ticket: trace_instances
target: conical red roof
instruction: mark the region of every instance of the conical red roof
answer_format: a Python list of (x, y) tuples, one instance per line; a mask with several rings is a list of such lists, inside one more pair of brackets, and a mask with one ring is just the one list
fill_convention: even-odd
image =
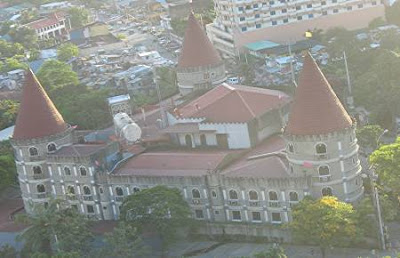
[(64, 121), (63, 118), (56, 108), (31, 70), (26, 73), (21, 103), (17, 118), (13, 136), (13, 138), (17, 140), (39, 138), (60, 133), (67, 129), (67, 125)]
[(290, 114), (288, 123), (285, 129), (285, 133), (296, 135), (310, 135), (325, 134), (345, 129), (352, 126), (352, 119), (346, 111), (327, 80), (311, 55), (308, 52), (305, 57), (303, 69), (300, 74), (299, 80)]
[(210, 65), (217, 64), (222, 61), (217, 51), (212, 44), (206, 34), (199, 22), (195, 18), (193, 13), (190, 13), (188, 20), (181, 54), (178, 61), (178, 68), (198, 67)]

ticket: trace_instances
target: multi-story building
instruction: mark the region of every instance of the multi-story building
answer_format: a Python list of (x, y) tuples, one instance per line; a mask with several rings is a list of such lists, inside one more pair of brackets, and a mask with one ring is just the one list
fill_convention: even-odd
[(178, 60), (177, 71), (177, 80), (179, 89), (181, 94), (185, 95), (193, 91), (214, 87), (220, 84), (226, 80), (225, 65), (219, 54), (208, 38), (202, 26), (195, 18), (193, 12), (189, 16), (181, 54)]
[(45, 17), (35, 21), (23, 25), (32, 29), (36, 32), (38, 39), (42, 40), (51, 38), (55, 38), (64, 36), (67, 37), (67, 32), (71, 29), (71, 25), (69, 17), (66, 13), (61, 11), (50, 14)]
[(244, 45), (258, 41), (267, 40), (282, 44), (301, 39), (306, 31), (310, 30), (319, 29), (325, 30), (335, 27), (342, 27), (351, 30), (367, 27), (369, 22), (378, 17), (384, 17), (384, 4), (382, 0), (325, 0), (321, 1), (303, 0), (292, 0), (294, 1), (279, 0), (214, 0), (217, 16), (214, 22), (207, 25), (207, 29), (208, 35), (218, 50), (225, 55), (230, 56), (236, 56)]
[(241, 88), (224, 85), (216, 88), (198, 99), (175, 110), (174, 114), (170, 113), (167, 118), (175, 123), (165, 131), (176, 143), (188, 146), (167, 151), (153, 150), (135, 152), (134, 148), (121, 145), (112, 130), (100, 131), (86, 135), (65, 123), (63, 119), (33, 74), (28, 72), (13, 138), (11, 142), (14, 149), (19, 180), (26, 211), (31, 212), (31, 205), (45, 204), (52, 197), (63, 199), (84, 214), (102, 220), (118, 220), (121, 205), (125, 197), (147, 188), (162, 184), (180, 189), (183, 197), (190, 206), (195, 219), (216, 222), (208, 233), (217, 234), (244, 234), (274, 237), (289, 237), (285, 232), (264, 225), (285, 223), (291, 220), (291, 208), (308, 195), (319, 198), (325, 195), (335, 195), (341, 200), (353, 203), (359, 201), (363, 194), (360, 163), (357, 155), (358, 147), (355, 135), (355, 124), (345, 110), (313, 58), (307, 54), (291, 109), (287, 118), (287, 106), (290, 100), (288, 96), (278, 92), (248, 87)]

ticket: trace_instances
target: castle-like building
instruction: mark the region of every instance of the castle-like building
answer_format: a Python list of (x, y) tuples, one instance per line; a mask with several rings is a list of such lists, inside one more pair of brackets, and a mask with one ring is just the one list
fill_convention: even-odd
[[(125, 197), (147, 188), (162, 184), (180, 189), (183, 197), (189, 204), (196, 219), (229, 224), (237, 228), (245, 222), (247, 226), (285, 223), (291, 220), (291, 207), (308, 195), (319, 198), (325, 195), (335, 195), (341, 200), (353, 203), (363, 198), (363, 190), (357, 140), (355, 136), (355, 124), (342, 105), (311, 55), (306, 54), (297, 89), (293, 100), (283, 92), (243, 86), (220, 85), (187, 104), (176, 108), (167, 114), (169, 125), (163, 132), (177, 145), (182, 145), (181, 150), (145, 150), (122, 145), (110, 130), (91, 133), (81, 132), (66, 123), (32, 72), (27, 73), (19, 112), (12, 141), (20, 185), (26, 211), (31, 213), (33, 205), (45, 205), (53, 198), (64, 199), (83, 214), (101, 220), (118, 220), (121, 205)], [(254, 231), (254, 234), (267, 235), (269, 231)]]

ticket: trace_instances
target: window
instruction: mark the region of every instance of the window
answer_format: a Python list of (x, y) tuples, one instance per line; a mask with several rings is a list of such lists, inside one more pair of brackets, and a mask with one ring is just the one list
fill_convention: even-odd
[(260, 14), (255, 14), (255, 18), (260, 18)]
[(134, 187), (133, 189), (133, 193), (137, 193), (141, 191), (140, 190), (138, 187)]
[(358, 4), (358, 8), (363, 8), (363, 4)]
[(286, 17), (284, 20), (283, 18), (283, 23), (288, 23), (288, 19)]
[(241, 221), (241, 212), (239, 211), (232, 211), (232, 219), (236, 221)]
[(338, 13), (338, 9), (334, 9), (333, 12), (334, 13)]
[(247, 27), (242, 27), (242, 32), (243, 32), (247, 31)]
[(325, 196), (332, 196), (332, 189), (329, 187), (324, 187), (322, 190), (322, 195)]
[(38, 149), (35, 147), (30, 147), (29, 150), (30, 156), (38, 156)]
[(238, 199), (238, 195), (236, 191), (234, 190), (230, 190), (229, 193), (229, 199), (237, 200)]
[(270, 14), (272, 16), (276, 14), (276, 11), (271, 11)]
[(197, 189), (193, 189), (192, 192), (192, 198), (197, 199), (201, 198), (200, 197), (200, 191)]
[(75, 195), (73, 194), (75, 194), (75, 190), (74, 186), (70, 185), (68, 186), (67, 187), (67, 194)]
[(84, 186), (83, 189), (84, 195), (91, 195), (91, 191), (89, 187), (90, 186)]
[(240, 11), (243, 11), (245, 9), (242, 7), (238, 7), (239, 12)]
[[(352, 6), (348, 6), (347, 9), (349, 11), (351, 11), (352, 10)], [(352, 142), (352, 141), (351, 140), (351, 142)]]
[(121, 187), (116, 187), (115, 189), (117, 197), (118, 196), (123, 196), (124, 194), (124, 193)]
[(330, 171), (328, 166), (324, 165), (322, 166), (321, 166), (318, 168), (319, 176), (328, 176), (330, 175)]
[(100, 194), (104, 194), (104, 191), (102, 187), (99, 187), (99, 192)]
[(332, 3), (337, 3), (337, 0), (332, 0)]
[(279, 213), (273, 212), (272, 215), (272, 222), (275, 223), (281, 223), (281, 214)]
[(256, 24), (256, 28), (258, 29), (261, 28), (261, 24)]
[(277, 25), (277, 21), (272, 21), (272, 25), (274, 26)]
[(326, 5), (326, 1), (322, 1), (321, 4), (322, 5)]
[(33, 168), (33, 172), (36, 176), (37, 175), (42, 173), (42, 170), (40, 166), (34, 166)]
[(200, 140), (201, 146), (207, 146), (206, 136), (203, 134), (200, 135)]
[(258, 193), (255, 191), (250, 191), (249, 194), (249, 199), (252, 200), (258, 200)]
[(254, 8), (258, 8), (258, 4), (254, 4), (253, 7)]
[(290, 192), (289, 195), (289, 201), (292, 202), (298, 202), (299, 198), (298, 200), (298, 196), (297, 192)]
[(261, 213), (259, 212), (252, 212), (252, 221), (261, 221)]
[(80, 167), (80, 175), (83, 176), (87, 176), (87, 171), (85, 167)]
[(294, 146), (292, 144), (288, 144), (288, 151), (291, 153), (295, 152), (294, 151)]
[(45, 191), (45, 186), (43, 184), (39, 184), (38, 186), (37, 184), (37, 192), (40, 193), (44, 193)]
[(377, 5), (377, 3), (378, 2), (374, 1), (373, 0), (372, 5)]
[(327, 14), (327, 11), (323, 11), (322, 14), (324, 16), (328, 15)]
[(56, 150), (56, 145), (53, 143), (51, 143), (47, 145), (47, 150), (49, 153), (57, 151)]
[(68, 167), (64, 167), (64, 175), (66, 176), (70, 176), (71, 174), (71, 169)]
[(278, 196), (276, 192), (274, 191), (270, 191), (269, 194), (269, 200), (272, 201), (278, 201)]
[(307, 4), (307, 8), (310, 8), (308, 9), (312, 8), (312, 4)]
[(293, 174), (294, 173), (294, 169), (293, 166), (290, 166), (290, 173)]
[(301, 6), (296, 6), (296, 10), (301, 10)]
[(287, 9), (285, 8), (280, 11), (283, 13), (287, 13)]
[(302, 20), (302, 16), (298, 16), (297, 19), (298, 20)]
[(211, 194), (213, 198), (217, 198), (217, 194), (216, 191), (213, 190), (211, 193)]
[(245, 17), (240, 17), (239, 20), (241, 21), (245, 21)]
[(312, 14), (308, 14), (308, 18), (313, 18), (315, 16)]
[(325, 144), (324, 143), (320, 143), (316, 145), (316, 153), (319, 154), (326, 154), (327, 152), (327, 148)]
[(273, 1), (269, 1), (270, 6), (271, 5), (274, 5), (276, 3)]
[(94, 209), (93, 205), (89, 205), (85, 206), (87, 207), (87, 213), (94, 213)]
[(204, 217), (203, 210), (195, 210), (195, 215), (197, 219), (203, 219)]

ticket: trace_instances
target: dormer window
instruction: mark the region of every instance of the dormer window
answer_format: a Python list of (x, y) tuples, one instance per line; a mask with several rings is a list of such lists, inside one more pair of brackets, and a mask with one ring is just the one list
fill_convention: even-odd
[(31, 147), (30, 146), (29, 151), (30, 156), (38, 156), (38, 149), (35, 147)]
[(51, 143), (47, 145), (47, 149), (48, 153), (51, 153), (56, 151), (56, 145), (53, 143)]
[(87, 171), (85, 167), (80, 167), (80, 175), (83, 176), (87, 176)]
[(288, 151), (291, 153), (294, 153), (294, 146), (292, 144), (288, 144), (287, 149), (288, 147)]
[(193, 189), (192, 192), (192, 198), (195, 199), (199, 199), (200, 197), (200, 191), (197, 189)]
[(237, 200), (238, 199), (238, 195), (236, 191), (234, 190), (230, 190), (229, 193), (229, 199), (233, 200)]
[(320, 143), (316, 145), (316, 153), (319, 154), (326, 154), (327, 152), (327, 148), (325, 144), (324, 143)]

